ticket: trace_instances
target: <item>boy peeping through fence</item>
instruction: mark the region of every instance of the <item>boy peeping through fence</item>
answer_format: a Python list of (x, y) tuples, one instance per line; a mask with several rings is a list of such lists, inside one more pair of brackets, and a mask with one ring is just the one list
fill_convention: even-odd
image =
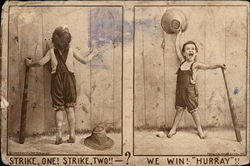
[(26, 59), (26, 65), (29, 67), (39, 67), (44, 65), (50, 61), (51, 63), (51, 70), (52, 68), (51, 75), (52, 75), (51, 80), (51, 96), (53, 104), (52, 106), (55, 112), (56, 128), (57, 128), (56, 139), (55, 144), (63, 144), (62, 135), (63, 115), (63, 111), (66, 111), (67, 118), (70, 130), (69, 139), (66, 141), (69, 143), (75, 143), (75, 112), (74, 107), (76, 103), (77, 94), (76, 89), (76, 82), (74, 74), (75, 69), (74, 68), (74, 58), (83, 64), (85, 64), (89, 61), (95, 56), (97, 55), (99, 50), (95, 48), (90, 50), (86, 52), (84, 56), (81, 56), (77, 51), (77, 50), (70, 47), (71, 35), (67, 26), (58, 26), (54, 31), (52, 35), (52, 41), (53, 47), (48, 50), (45, 56), (38, 61), (34, 62), (29, 58)]
[(176, 112), (173, 124), (171, 129), (167, 136), (170, 138), (176, 134), (177, 128), (182, 116), (185, 109), (191, 114), (197, 128), (198, 134), (201, 139), (204, 139), (206, 136), (203, 131), (201, 125), (200, 117), (198, 113), (198, 93), (196, 83), (196, 79), (198, 70), (202, 69), (203, 70), (221, 68), (225, 69), (226, 68), (225, 64), (219, 64), (209, 65), (198, 62), (196, 62), (196, 58), (198, 54), (198, 48), (194, 41), (190, 41), (186, 42), (180, 50), (180, 37), (182, 33), (181, 29), (177, 35), (175, 46), (176, 50), (176, 54), (181, 64), (177, 72), (176, 96), (175, 104)]

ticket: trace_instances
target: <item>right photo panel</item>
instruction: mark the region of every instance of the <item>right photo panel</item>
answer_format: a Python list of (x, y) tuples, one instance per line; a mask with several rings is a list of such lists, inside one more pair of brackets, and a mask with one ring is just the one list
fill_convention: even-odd
[(246, 155), (247, 151), (246, 133), (247, 129), (247, 69), (248, 57), (247, 53), (248, 43), (247, 37), (248, 33), (248, 11), (246, 6), (228, 5), (203, 5), (165, 6), (156, 5), (152, 6), (134, 6), (134, 81), (134, 145), (133, 151), (135, 156), (189, 155), (215, 155), (219, 156), (228, 154), (237, 156), (242, 155)]

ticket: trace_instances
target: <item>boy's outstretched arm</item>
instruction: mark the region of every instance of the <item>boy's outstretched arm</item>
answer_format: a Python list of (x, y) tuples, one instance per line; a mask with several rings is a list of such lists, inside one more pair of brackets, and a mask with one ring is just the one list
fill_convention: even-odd
[(183, 56), (182, 55), (180, 45), (180, 37), (182, 33), (182, 31), (180, 30), (177, 35), (176, 38), (175, 48), (176, 50), (176, 54), (180, 62), (183, 62), (185, 60)]
[(30, 58), (26, 58), (25, 61), (26, 66), (31, 67), (38, 67), (42, 66), (48, 62), (51, 58), (51, 55), (49, 50), (44, 57), (43, 57), (38, 61), (32, 62), (34, 61)]
[(83, 56), (75, 49), (74, 48), (73, 53), (74, 57), (80, 62), (83, 64), (85, 64), (90, 61), (91, 61), (93, 57), (97, 55), (98, 53), (97, 49), (90, 50), (86, 52), (85, 52)]
[(195, 63), (194, 69), (195, 68), (204, 70), (213, 69), (221, 68), (226, 69), (226, 65), (224, 64), (217, 64), (209, 65), (201, 63), (197, 63), (199, 62)]

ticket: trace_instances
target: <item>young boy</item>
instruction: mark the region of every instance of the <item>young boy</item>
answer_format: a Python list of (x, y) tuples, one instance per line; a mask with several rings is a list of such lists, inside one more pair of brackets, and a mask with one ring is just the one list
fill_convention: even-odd
[(49, 50), (43, 58), (36, 62), (32, 62), (30, 59), (26, 58), (26, 65), (30, 67), (37, 67), (45, 65), (49, 60), (51, 63), (52, 74), (51, 81), (51, 96), (55, 112), (57, 132), (55, 145), (62, 144), (62, 135), (63, 115), (63, 111), (66, 111), (67, 117), (68, 122), (70, 130), (70, 135), (67, 141), (69, 143), (75, 143), (75, 115), (74, 108), (76, 101), (77, 96), (76, 87), (76, 82), (74, 74), (75, 69), (74, 68), (74, 58), (83, 64), (85, 64), (93, 58), (98, 53), (97, 49), (91, 50), (85, 53), (86, 57), (88, 54), (88, 58), (84, 59), (76, 50), (70, 47), (71, 37), (69, 30), (66, 26), (58, 26), (54, 31), (52, 37), (52, 42), (54, 47)]
[(197, 71), (201, 69), (206, 70), (208, 69), (225, 68), (225, 64), (222, 64), (208, 65), (197, 62), (196, 61), (196, 57), (198, 53), (198, 49), (196, 45), (193, 41), (189, 41), (184, 44), (182, 48), (182, 50), (180, 50), (180, 42), (179, 44), (180, 37), (182, 33), (181, 30), (180, 31), (177, 35), (176, 40), (176, 53), (179, 60), (181, 64), (177, 72), (176, 100), (175, 106), (176, 108), (176, 112), (172, 128), (171, 129), (167, 136), (170, 138), (175, 134), (179, 123), (182, 117), (184, 111), (187, 107), (187, 110), (192, 116), (197, 128), (199, 137), (204, 140), (205, 136), (205, 135), (202, 129), (201, 124), (200, 118), (198, 112), (198, 93), (197, 89), (196, 84)]

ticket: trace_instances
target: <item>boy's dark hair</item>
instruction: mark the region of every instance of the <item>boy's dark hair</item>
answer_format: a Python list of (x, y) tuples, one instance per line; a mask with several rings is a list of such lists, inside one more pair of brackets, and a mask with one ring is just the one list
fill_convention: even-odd
[(185, 46), (189, 44), (193, 44), (195, 47), (196, 52), (198, 52), (198, 48), (195, 42), (193, 41), (188, 41), (185, 43), (184, 44), (182, 48), (182, 54), (185, 50)]
[(69, 28), (63, 28), (62, 26), (58, 26), (60, 27), (57, 27), (54, 31), (52, 35), (52, 41), (54, 45), (55, 48), (59, 49), (68, 48), (69, 46), (69, 44), (71, 41), (72, 36), (71, 35), (68, 29)]

